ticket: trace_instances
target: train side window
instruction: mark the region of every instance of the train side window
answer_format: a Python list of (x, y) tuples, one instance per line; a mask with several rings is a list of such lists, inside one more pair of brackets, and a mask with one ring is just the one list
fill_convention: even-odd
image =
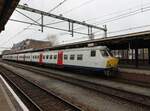
[(68, 55), (64, 55), (64, 60), (67, 60), (68, 59)]
[(45, 55), (43, 55), (43, 59), (45, 59)]
[(47, 55), (46, 58), (47, 60), (49, 57), (49, 55)]
[(104, 57), (108, 57), (109, 56), (107, 51), (105, 50), (100, 50), (102, 56)]
[(80, 55), (77, 55), (77, 60), (82, 60), (83, 59), (83, 55), (82, 54), (78, 54)]
[(57, 59), (57, 55), (54, 55), (54, 59)]
[(74, 60), (75, 59), (75, 55), (70, 55), (70, 60)]
[(91, 50), (91, 57), (95, 57), (96, 55), (96, 50)]
[(53, 55), (50, 55), (50, 59), (54, 58), (53, 57)]

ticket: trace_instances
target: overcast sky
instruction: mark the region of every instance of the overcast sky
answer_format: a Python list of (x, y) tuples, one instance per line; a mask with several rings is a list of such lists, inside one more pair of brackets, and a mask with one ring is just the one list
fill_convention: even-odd
[[(101, 27), (104, 25), (107, 25), (108, 33), (109, 36), (128, 33), (132, 32), (136, 32), (145, 30), (149, 30), (150, 26), (150, 10), (150, 0), (66, 0), (63, 4), (56, 9), (51, 12), (52, 13), (58, 15), (62, 14), (65, 17), (67, 17), (75, 20), (84, 21), (87, 23), (93, 24), (97, 25)], [(43, 33), (39, 32), (40, 27), (30, 26), (27, 30), (26, 28), (30, 25), (15, 22), (11, 21), (8, 21), (4, 31), (0, 34), (0, 47), (12, 47), (12, 45), (28, 38), (29, 39), (46, 40), (46, 38), (50, 35), (56, 35), (58, 40), (57, 44), (67, 43), (72, 42), (84, 40), (88, 40), (88, 37), (84, 35), (75, 34), (75, 36), (71, 38), (71, 35), (66, 32), (51, 29), (45, 28)], [(26, 4), (30, 7), (48, 12), (64, 0), (21, 0), (19, 4)], [(15, 11), (12, 16), (11, 18), (13, 19), (31, 22), (33, 22), (17, 12)], [(31, 17), (36, 20), (40, 17), (39, 15), (16, 9)], [(44, 17), (44, 22), (45, 24), (60, 21), (48, 17)], [(60, 24), (50, 25), (50, 26), (62, 28), (67, 29), (67, 23), (58, 23)], [(87, 28), (83, 27), (77, 25), (74, 27), (79, 29), (76, 31), (87, 32)], [(103, 37), (103, 34), (95, 33), (95, 35), (98, 34), (95, 38), (99, 38)], [(124, 31), (118, 32), (118, 30), (123, 30), (125, 29), (131, 29)], [(97, 30), (93, 31), (102, 33), (104, 32)], [(140, 27), (142, 26), (142, 28), (138, 28), (132, 29), (134, 27)], [(0, 48), (0, 51), (4, 49)]]

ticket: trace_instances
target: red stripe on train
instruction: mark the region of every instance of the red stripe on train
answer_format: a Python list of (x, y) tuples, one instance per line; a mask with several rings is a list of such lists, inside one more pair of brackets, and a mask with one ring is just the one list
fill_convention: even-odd
[(40, 53), (39, 58), (39, 64), (43, 64), (43, 55), (44, 54)]
[(58, 54), (57, 65), (63, 65), (63, 51), (59, 51)]

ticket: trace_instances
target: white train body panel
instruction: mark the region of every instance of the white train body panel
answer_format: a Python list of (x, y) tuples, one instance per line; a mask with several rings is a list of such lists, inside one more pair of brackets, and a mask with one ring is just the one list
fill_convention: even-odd
[[(93, 57), (91, 57), (91, 51), (89, 50), (84, 49), (80, 50), (66, 50), (64, 51), (64, 55), (68, 55), (68, 59), (66, 61), (64, 58), (64, 65), (80, 66), (84, 67), (88, 67), (99, 68), (99, 67), (103, 68), (107, 67), (105, 65), (106, 59), (101, 57), (100, 51), (98, 50), (94, 50), (96, 51), (96, 55)], [(70, 60), (70, 56), (73, 55), (74, 55), (74, 60)], [(77, 59), (79, 55), (82, 56), (82, 60), (79, 60)]]
[(18, 54), (18, 61), (24, 61), (24, 55), (26, 54), (22, 53), (24, 54)]
[(74, 67), (82, 67), (96, 69), (104, 70), (110, 68), (116, 68), (118, 63), (118, 60), (112, 56), (109, 52), (106, 47), (102, 46), (97, 47), (79, 48), (72, 49), (58, 50), (47, 51), (31, 52), (15, 54), (3, 55), (3, 59), (20, 61), (25, 62), (30, 62), (42, 64), (47, 64), (52, 65), (50, 64), (62, 66), (67, 67), (65, 66)]
[(31, 63), (32, 62), (38, 63), (39, 61), (39, 52), (34, 52), (30, 54), (31, 59)]
[(32, 61), (31, 53), (25, 53), (25, 61), (29, 62), (33, 62)]

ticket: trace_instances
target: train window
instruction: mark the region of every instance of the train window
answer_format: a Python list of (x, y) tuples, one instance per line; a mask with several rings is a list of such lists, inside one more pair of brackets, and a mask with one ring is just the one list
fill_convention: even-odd
[(68, 55), (64, 55), (64, 60), (67, 60), (68, 59)]
[(45, 59), (45, 56), (43, 54), (43, 59)]
[(105, 50), (99, 50), (101, 51), (101, 55), (104, 57), (108, 57), (109, 55), (107, 51)]
[(50, 55), (50, 59), (54, 58), (53, 57), (53, 55)]
[(49, 55), (47, 55), (46, 58), (47, 60), (49, 57)]
[(91, 50), (91, 57), (95, 57), (96, 55), (96, 50)]
[(57, 59), (57, 55), (54, 55), (54, 59)]
[(70, 55), (70, 60), (74, 60), (75, 59), (75, 55)]
[(107, 48), (107, 53), (108, 51), (109, 56), (113, 57), (113, 55), (110, 49)]
[(82, 60), (83, 59), (83, 55), (82, 54), (78, 54), (80, 55), (77, 55), (77, 60)]

